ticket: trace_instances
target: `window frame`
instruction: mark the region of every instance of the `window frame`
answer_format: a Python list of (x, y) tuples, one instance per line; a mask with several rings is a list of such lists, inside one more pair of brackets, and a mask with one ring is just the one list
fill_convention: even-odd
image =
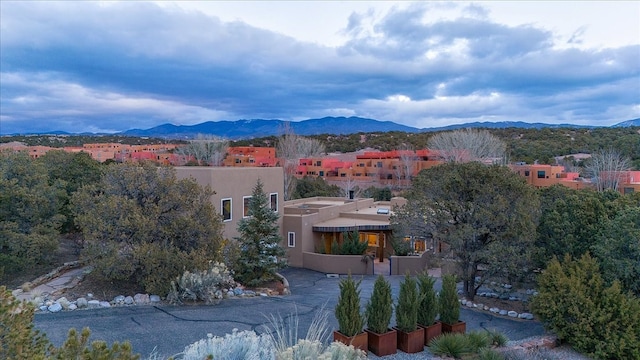
[[(272, 211), (276, 212), (276, 213), (278, 212), (279, 202), (279, 197), (277, 192), (273, 193), (270, 193), (269, 196), (269, 205)], [(275, 208), (274, 210), (273, 203), (273, 197), (275, 194)]]
[[(248, 218), (250, 217), (249, 212), (249, 205), (250, 199), (253, 197), (251, 196), (243, 196), (243, 218)], [(247, 201), (248, 199), (249, 201)]]
[(295, 246), (295, 232), (288, 232), (287, 235), (287, 244), (289, 248), (294, 248)]
[[(233, 203), (232, 198), (222, 198), (221, 200), (220, 213), (222, 217), (223, 222), (229, 222), (233, 220)], [(225, 220), (224, 211), (224, 205), (225, 201), (229, 201), (229, 218)]]

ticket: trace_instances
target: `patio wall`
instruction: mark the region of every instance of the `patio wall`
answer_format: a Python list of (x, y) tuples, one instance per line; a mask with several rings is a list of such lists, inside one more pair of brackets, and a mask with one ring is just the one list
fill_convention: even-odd
[(419, 256), (391, 256), (391, 275), (404, 275), (408, 271), (412, 275), (414, 275), (421, 272), (425, 269), (427, 269), (429, 253), (425, 252)]
[(308, 252), (303, 252), (303, 267), (309, 269), (325, 273), (346, 274), (350, 273), (354, 275), (373, 275), (373, 262), (371, 259), (366, 263), (362, 261), (363, 256), (359, 255), (339, 255), (323, 254)]

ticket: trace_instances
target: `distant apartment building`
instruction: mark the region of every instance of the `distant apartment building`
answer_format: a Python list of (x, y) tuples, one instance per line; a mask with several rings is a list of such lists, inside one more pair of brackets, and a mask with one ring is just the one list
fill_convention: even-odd
[(509, 166), (512, 171), (526, 179), (527, 183), (537, 188), (550, 186), (564, 182), (568, 182), (573, 181), (580, 177), (578, 172), (565, 172), (564, 166), (555, 165), (533, 164), (529, 164), (517, 163)]
[[(210, 186), (215, 193), (210, 199), (220, 215), (224, 227), (223, 234), (225, 238), (230, 239), (240, 235), (237, 229), (239, 221), (248, 216), (248, 205), (254, 188), (259, 178), (263, 184), (263, 189), (269, 200), (269, 205), (273, 211), (282, 214), (284, 203), (284, 186), (283, 169), (279, 167), (219, 167), (197, 166), (179, 166), (175, 168), (178, 179), (192, 178), (202, 186)], [(282, 215), (278, 224), (282, 226)]]
[(278, 160), (276, 157), (276, 149), (273, 147), (259, 147), (248, 146), (244, 147), (229, 147), (227, 150), (227, 154), (223, 162), (223, 166), (234, 167), (272, 167), (277, 166)]

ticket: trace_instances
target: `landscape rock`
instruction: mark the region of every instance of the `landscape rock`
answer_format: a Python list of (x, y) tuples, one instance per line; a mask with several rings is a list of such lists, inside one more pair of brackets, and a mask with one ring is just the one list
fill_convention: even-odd
[(53, 313), (61, 311), (64, 308), (58, 303), (53, 303), (47, 307), (47, 310)]
[(500, 311), (500, 309), (495, 307), (493, 307), (489, 309), (490, 312), (495, 313), (499, 313)]
[(534, 315), (530, 313), (523, 313), (518, 316), (521, 317), (523, 319), (529, 320), (533, 320), (534, 319)]
[(65, 310), (69, 308), (69, 306), (71, 303), (66, 297), (62, 297), (55, 301), (61, 305), (64, 310), (65, 308)]
[(72, 303), (71, 303), (68, 308), (68, 310), (74, 310), (78, 308), (76, 304)]
[(86, 298), (82, 297), (76, 300), (76, 304), (78, 307), (79, 308), (84, 308), (88, 307), (88, 302)]
[(150, 295), (149, 299), (151, 303), (156, 303), (161, 301), (160, 296), (156, 295)]
[(111, 307), (111, 304), (107, 301), (99, 301), (99, 306), (104, 308), (108, 308)]
[(236, 287), (233, 291), (236, 296), (239, 296), (243, 294), (243, 292), (242, 288), (238, 287)]
[(39, 308), (40, 311), (47, 311), (48, 309), (49, 308), (45, 305), (41, 305)]
[(137, 294), (134, 296), (134, 300), (136, 304), (147, 304), (150, 302), (150, 298), (148, 294)]
[(118, 304), (123, 304), (125, 299), (126, 298), (122, 295), (118, 295), (113, 299), (113, 303)]
[(518, 313), (515, 311), (510, 311), (506, 314), (510, 317), (511, 317), (515, 318), (518, 317)]
[(134, 298), (130, 296), (126, 296), (124, 299), (124, 304), (127, 305), (132, 305), (134, 302)]
[(98, 300), (89, 300), (88, 303), (88, 307), (91, 308), (96, 308), (100, 306), (100, 301)]
[(503, 315), (504, 316), (508, 314), (508, 311), (503, 309), (504, 310), (500, 310), (499, 313), (499, 315)]

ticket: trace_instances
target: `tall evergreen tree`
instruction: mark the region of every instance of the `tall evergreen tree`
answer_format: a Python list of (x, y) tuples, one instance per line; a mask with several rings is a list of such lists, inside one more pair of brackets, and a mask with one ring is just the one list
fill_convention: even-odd
[(248, 207), (248, 217), (239, 221), (238, 230), (241, 236), (236, 238), (240, 247), (240, 255), (235, 268), (235, 278), (243, 284), (250, 286), (257, 286), (274, 279), (276, 271), (287, 264), (284, 258), (285, 252), (281, 245), (282, 240), (278, 224), (279, 215), (270, 208), (267, 196), (264, 192), (262, 183), (259, 179), (253, 190)]

